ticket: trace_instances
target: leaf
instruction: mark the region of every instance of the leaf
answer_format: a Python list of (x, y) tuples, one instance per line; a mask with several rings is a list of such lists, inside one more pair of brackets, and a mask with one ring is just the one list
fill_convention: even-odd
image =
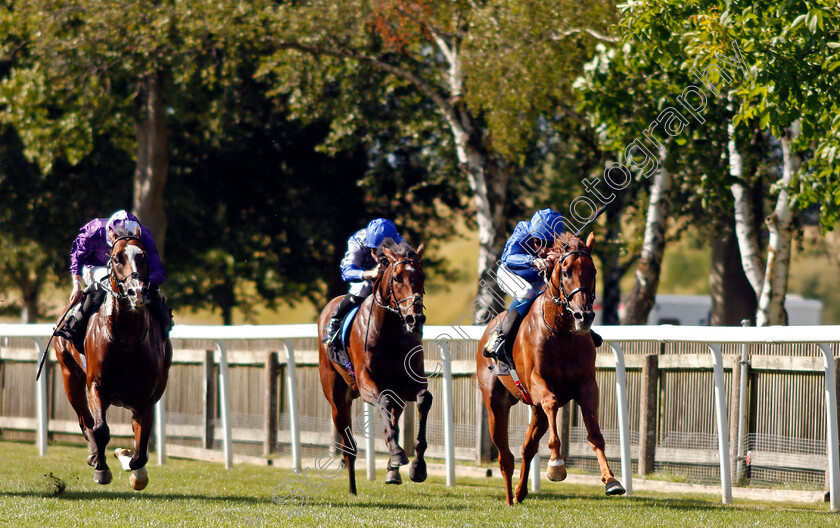
[(840, 48), (840, 42), (830, 42), (826, 45), (830, 48), (835, 49)]
[(794, 20), (790, 27), (791, 32), (796, 30), (804, 24), (808, 15), (807, 14), (803, 14), (794, 19)]
[(816, 33), (817, 27), (819, 21), (818, 17), (814, 14), (814, 11), (810, 11), (808, 15), (810, 19), (808, 26), (811, 33)]

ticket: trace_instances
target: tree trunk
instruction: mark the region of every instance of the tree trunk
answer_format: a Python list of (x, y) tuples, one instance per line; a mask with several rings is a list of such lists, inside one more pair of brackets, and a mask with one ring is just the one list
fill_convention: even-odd
[(152, 232), (159, 254), (163, 260), (165, 248), (165, 235), (167, 224), (163, 203), (163, 195), (167, 177), (168, 163), (167, 140), (167, 126), (162, 91), (162, 74), (153, 72), (140, 80), (138, 101), (141, 106), (141, 116), (135, 123), (137, 142), (137, 163), (134, 175), (134, 184), (133, 211), (144, 225)]
[(40, 314), (39, 304), (41, 277), (36, 277), (34, 281), (29, 279), (29, 270), (22, 270), (23, 280), (19, 282), (22, 300), (21, 318), (22, 324), (27, 324), (36, 323)]
[(665, 167), (666, 151), (663, 147), (660, 151), (660, 162), (659, 169), (651, 187), (650, 203), (648, 208), (644, 239), (641, 253), (636, 272), (636, 279), (633, 289), (627, 299), (623, 324), (645, 324), (650, 311), (654, 306), (665, 246), (666, 221), (670, 210), (669, 192), (671, 185), (671, 175)]
[(737, 238), (734, 232), (734, 227), (730, 220), (730, 224), (724, 224), (712, 241), (712, 257), (710, 277), (710, 293), (712, 302), (710, 324), (714, 326), (739, 326), (742, 320), (747, 319), (754, 323), (757, 305), (757, 300), (751, 285), (744, 272), (742, 265)]
[(737, 237), (743, 270), (754, 291), (754, 296), (758, 299), (763, 288), (763, 268), (758, 233), (756, 226), (756, 213), (752, 190), (749, 184), (749, 180), (745, 179), (743, 157), (736, 144), (734, 125), (728, 124), (728, 131), (729, 136), (728, 147), (730, 173), (737, 181), (730, 187), (734, 198), (735, 232)]
[(625, 197), (625, 192), (615, 192), (616, 196), (610, 207), (605, 214), (607, 218), (607, 232), (603, 243), (598, 243), (596, 247), (607, 248), (600, 251), (601, 258), (603, 283), (601, 297), (602, 325), (620, 325), (619, 309), (621, 298), (620, 283), (623, 273), (619, 260), (620, 254), (619, 244), (611, 242), (619, 240), (622, 229), (621, 217), (624, 209)]
[(768, 247), (763, 288), (759, 299), (756, 320), (756, 326), (779, 325), (786, 325), (788, 321), (784, 305), (789, 274), (794, 217), (794, 212), (789, 204), (789, 196), (786, 190), (799, 169), (801, 161), (799, 155), (792, 151), (792, 143), (799, 135), (799, 121), (797, 120), (785, 132), (780, 140), (783, 153), (783, 176), (780, 190), (774, 210), (767, 220), (769, 235)]

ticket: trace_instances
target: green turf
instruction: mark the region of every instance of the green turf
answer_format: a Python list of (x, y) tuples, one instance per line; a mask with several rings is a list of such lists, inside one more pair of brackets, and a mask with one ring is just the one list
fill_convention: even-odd
[[(374, 483), (360, 478), (358, 497), (348, 495), (345, 471), (330, 481), (311, 471), (309, 482), (314, 490), (299, 481), (285, 483), (283, 495), (295, 493), (308, 500), (295, 517), (290, 516), (299, 499), (282, 506), (272, 501), (272, 488), (294, 475), (287, 469), (238, 465), (228, 472), (220, 464), (172, 459), (163, 467), (149, 464), (150, 484), (144, 492), (133, 492), (128, 485), (128, 474), (119, 470), (115, 459), (111, 465), (115, 479), (108, 487), (95, 484), (82, 447), (50, 446), (48, 456), (40, 459), (33, 445), (0, 441), (0, 526), (21, 527), (48, 526), (112, 527), (117, 526), (148, 527), (352, 526), (423, 527), (544, 526), (699, 526), (706, 527), (755, 526), (839, 526), (839, 515), (829, 513), (826, 505), (811, 505), (739, 501), (735, 506), (722, 506), (717, 496), (640, 493), (632, 497), (604, 497), (603, 488), (545, 482), (541, 493), (532, 495), (525, 503), (511, 508), (504, 505), (501, 479), (459, 479), (456, 488), (447, 488), (440, 477), (431, 477), (423, 484), (411, 483), (403, 470), (403, 486), (385, 486), (381, 472)], [(312, 467), (315, 459), (307, 459), (303, 465)]]

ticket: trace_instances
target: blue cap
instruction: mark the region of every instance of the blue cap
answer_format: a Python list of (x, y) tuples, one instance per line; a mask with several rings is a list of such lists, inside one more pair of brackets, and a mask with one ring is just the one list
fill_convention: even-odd
[(370, 248), (378, 248), (386, 238), (391, 238), (397, 243), (401, 243), (403, 240), (399, 234), (395, 225), (392, 221), (383, 218), (379, 218), (371, 221), (367, 226), (366, 231), (366, 245)]
[(555, 236), (561, 234), (564, 230), (562, 215), (550, 208), (546, 208), (538, 211), (534, 214), (530, 221), (530, 235), (534, 238), (549, 241), (553, 241)]

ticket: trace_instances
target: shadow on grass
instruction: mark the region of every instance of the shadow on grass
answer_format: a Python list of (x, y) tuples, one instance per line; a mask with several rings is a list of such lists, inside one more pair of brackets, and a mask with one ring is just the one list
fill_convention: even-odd
[(0, 497), (13, 497), (22, 498), (26, 497), (43, 498), (54, 498), (58, 500), (74, 501), (144, 499), (171, 500), (198, 500), (211, 501), (255, 503), (271, 502), (270, 499), (248, 496), (203, 495), (199, 494), (169, 494), (123, 491), (67, 491), (56, 497), (45, 497), (44, 492), (34, 491), (0, 491)]

